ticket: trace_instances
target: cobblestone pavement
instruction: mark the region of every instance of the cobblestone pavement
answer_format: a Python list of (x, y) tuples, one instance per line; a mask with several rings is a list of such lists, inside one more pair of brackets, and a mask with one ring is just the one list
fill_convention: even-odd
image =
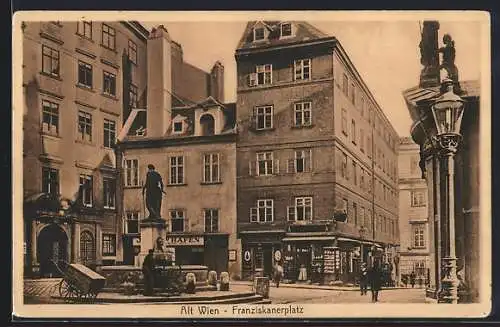
[[(270, 298), (273, 304), (288, 303), (301, 303), (305, 304), (324, 303), (371, 303), (371, 292), (363, 296), (357, 291), (330, 290), (312, 289), (299, 289), (288, 287), (279, 287), (271, 286), (270, 293)], [(392, 289), (390, 290), (382, 290), (379, 294), (379, 303), (425, 303), (425, 289)], [(230, 289), (237, 290), (245, 290), (251, 287), (244, 285), (233, 285)]]
[(24, 288), (23, 292), (25, 296), (38, 297), (49, 297), (52, 295), (57, 295), (59, 290), (57, 285), (61, 282), (61, 278), (49, 278), (45, 279), (24, 279)]

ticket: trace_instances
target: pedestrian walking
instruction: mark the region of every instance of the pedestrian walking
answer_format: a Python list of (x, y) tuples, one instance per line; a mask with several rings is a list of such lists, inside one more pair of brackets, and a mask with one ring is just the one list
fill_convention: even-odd
[(359, 279), (361, 295), (365, 295), (367, 294), (368, 282), (368, 270), (367, 265), (364, 261), (361, 266), (360, 271)]
[(380, 266), (375, 263), (371, 269), (370, 268), (369, 277), (370, 288), (372, 296), (372, 302), (378, 302), (378, 297), (380, 289), (381, 291), (382, 281), (382, 272)]
[(410, 275), (410, 283), (412, 287), (413, 289), (415, 285), (415, 282), (416, 276), (414, 271), (412, 271)]
[(279, 284), (280, 282), (283, 277), (283, 268), (277, 261), (274, 267), (274, 281), (276, 285), (277, 288), (279, 288)]
[(143, 262), (142, 269), (144, 280), (144, 290), (143, 295), (148, 296), (153, 295), (154, 279), (154, 268), (155, 264), (153, 255), (154, 251), (153, 249), (150, 249)]

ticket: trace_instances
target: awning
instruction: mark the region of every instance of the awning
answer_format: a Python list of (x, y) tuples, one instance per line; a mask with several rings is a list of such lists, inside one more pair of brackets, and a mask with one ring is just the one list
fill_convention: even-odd
[(336, 237), (332, 236), (305, 236), (301, 237), (286, 237), (282, 239), (283, 242), (300, 241), (335, 241)]

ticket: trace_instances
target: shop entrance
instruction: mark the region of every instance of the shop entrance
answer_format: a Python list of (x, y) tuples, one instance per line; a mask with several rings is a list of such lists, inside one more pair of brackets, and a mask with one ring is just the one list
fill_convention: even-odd
[(55, 265), (54, 262), (61, 266), (68, 261), (67, 259), (68, 239), (66, 234), (62, 228), (56, 224), (52, 224), (42, 229), (38, 237), (37, 244), (37, 254), (40, 265), (40, 275), (43, 277), (60, 277), (60, 274)]

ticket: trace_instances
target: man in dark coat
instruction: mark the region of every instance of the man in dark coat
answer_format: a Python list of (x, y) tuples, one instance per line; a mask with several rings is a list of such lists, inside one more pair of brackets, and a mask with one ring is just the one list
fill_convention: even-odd
[(412, 271), (410, 275), (410, 283), (412, 287), (413, 289), (415, 285), (415, 282), (416, 276), (414, 271)]
[(150, 164), (148, 166), (148, 171), (146, 177), (146, 181), (142, 189), (143, 195), (146, 194), (146, 206), (149, 212), (149, 219), (156, 219), (160, 218), (162, 197), (162, 193), (166, 193), (163, 191), (164, 186), (161, 175), (155, 171), (154, 165)]
[(377, 263), (375, 263), (370, 270), (369, 275), (369, 280), (372, 297), (372, 302), (378, 302), (378, 295), (382, 285), (382, 273), (381, 269)]
[(147, 296), (153, 295), (154, 279), (154, 270), (155, 264), (153, 255), (154, 251), (153, 249), (150, 249), (143, 262), (142, 269), (143, 274), (144, 278), (144, 295)]
[(364, 262), (363, 262), (360, 269), (359, 281), (360, 287), (361, 295), (365, 295), (367, 294), (368, 282), (368, 271), (367, 264)]

